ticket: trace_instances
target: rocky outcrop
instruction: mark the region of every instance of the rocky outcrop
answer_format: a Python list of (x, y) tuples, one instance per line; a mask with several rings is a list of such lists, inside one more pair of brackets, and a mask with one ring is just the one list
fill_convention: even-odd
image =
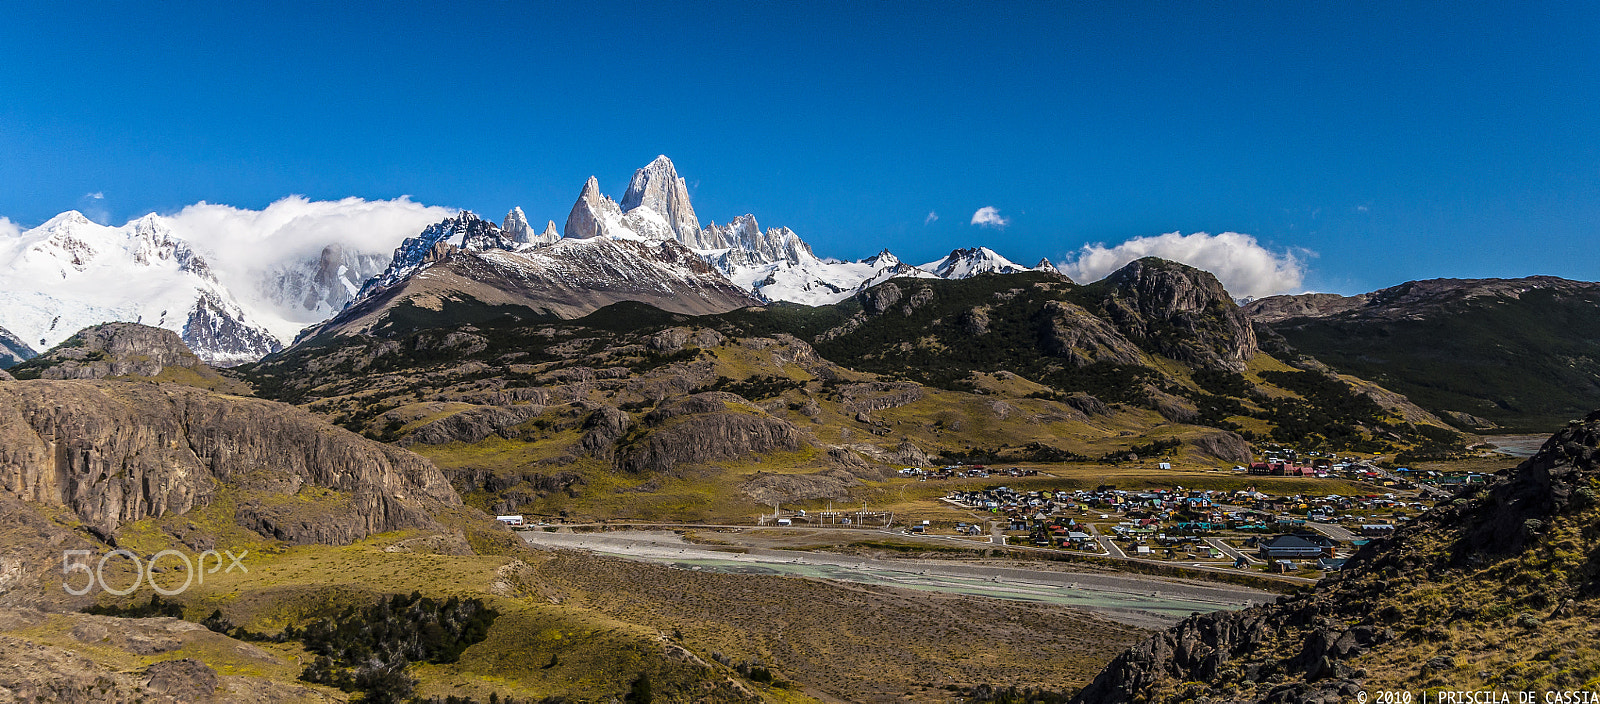
[(1138, 365), (1143, 363), (1143, 354), (1137, 345), (1125, 338), (1111, 324), (1078, 305), (1063, 301), (1050, 301), (1045, 304), (1044, 311), (1045, 318), (1042, 339), (1043, 350), (1050, 355), (1067, 359), (1077, 368), (1100, 362), (1125, 365)]
[(1191, 423), (1199, 418), (1199, 411), (1195, 404), (1188, 399), (1165, 392), (1151, 385), (1146, 385), (1144, 389), (1147, 405), (1168, 420), (1177, 423)]
[(1250, 443), (1236, 433), (1228, 431), (1219, 431), (1189, 439), (1187, 443), (1197, 452), (1204, 456), (1234, 463), (1245, 464), (1253, 459)]
[(841, 500), (849, 497), (851, 488), (860, 486), (861, 482), (849, 473), (837, 469), (826, 472), (807, 474), (781, 474), (765, 472), (758, 472), (749, 480), (740, 485), (740, 490), (758, 504), (786, 503), (826, 499)]
[[(103, 535), (113, 535), (122, 524), (147, 518), (184, 513), (212, 502), (225, 483), (260, 505), (251, 510), (241, 501), (241, 518), (275, 537), (294, 543), (319, 542), (347, 543), (373, 533), (430, 524), (429, 507), (460, 504), (460, 500), (436, 467), (414, 454), (367, 440), (286, 404), (218, 395), (185, 386), (71, 381), (32, 381), (0, 386), (0, 488), (27, 501), (65, 507)], [(316, 517), (300, 517), (292, 510), (298, 503), (278, 501), (313, 486), (334, 489), (345, 498), (318, 508)]]
[(890, 282), (860, 292), (856, 297), (863, 307), (868, 313), (876, 315), (884, 313), (901, 300), (904, 294), (897, 284)]
[(179, 367), (195, 370), (207, 368), (174, 331), (131, 323), (108, 323), (82, 330), (57, 347), (34, 359), (25, 369), (34, 370), (39, 379), (98, 379), (123, 376), (156, 377), (167, 367)]
[[(935, 294), (932, 288), (925, 285), (919, 287), (909, 297), (896, 283), (889, 282), (862, 291), (856, 295), (856, 300), (860, 302), (865, 311), (873, 315), (880, 315), (894, 309), (907, 316), (933, 299)], [(834, 337), (849, 332), (847, 330), (830, 336)]]
[(1171, 358), (1191, 364), (1242, 372), (1246, 362), (1259, 351), (1252, 324), (1217, 279), (1208, 272), (1158, 258), (1148, 257), (1130, 263), (1087, 289), (1100, 296), (1106, 317), (1127, 337)]
[(711, 348), (723, 343), (724, 337), (714, 330), (671, 327), (649, 336), (645, 341), (645, 346), (652, 351), (667, 354), (681, 350), (686, 347)]
[[(294, 666), (294, 660), (213, 632), (195, 623), (167, 617), (135, 619), (48, 612), (26, 609), (0, 609), (0, 699), (9, 702), (50, 702), (54, 704), (103, 704), (109, 702), (143, 702), (147, 704), (206, 704), (220, 702), (330, 701), (326, 694), (308, 686), (277, 682), (252, 673)], [(23, 630), (44, 624), (48, 619), (66, 630), (66, 639), (42, 638)], [(195, 658), (174, 658), (181, 653), (196, 653), (235, 665), (222, 674)], [(146, 666), (136, 664), (157, 660)], [(117, 663), (137, 663), (131, 667)]]
[(1243, 307), (1244, 312), (1254, 321), (1262, 323), (1275, 323), (1294, 318), (1327, 316), (1358, 308), (1368, 301), (1370, 295), (1346, 296), (1322, 293), (1273, 296), (1252, 301)]
[(1472, 414), (1459, 411), (1448, 411), (1443, 411), (1443, 415), (1456, 425), (1476, 430), (1489, 430), (1500, 426), (1495, 423), (1487, 419)]
[(935, 464), (934, 460), (915, 444), (907, 440), (899, 444), (892, 455), (892, 460), (897, 463), (919, 467), (926, 467)]
[(615, 445), (634, 424), (631, 416), (617, 408), (606, 406), (596, 410), (587, 417), (582, 426), (584, 433), (578, 445), (580, 451), (600, 459), (609, 460), (613, 458)]
[(647, 429), (644, 435), (620, 451), (616, 466), (623, 471), (638, 473), (672, 473), (680, 466), (735, 459), (756, 453), (798, 449), (806, 443), (798, 430), (787, 421), (770, 416), (736, 395), (716, 392), (708, 392), (687, 397), (665, 405), (646, 415), (644, 422)]
[(839, 397), (845, 412), (850, 415), (866, 414), (908, 405), (922, 399), (926, 392), (922, 385), (910, 382), (865, 382), (839, 387)]
[(400, 440), (402, 447), (417, 444), (437, 445), (453, 442), (476, 443), (493, 434), (498, 434), (508, 439), (516, 437), (515, 427), (542, 414), (544, 406), (530, 404), (506, 407), (483, 407), (466, 410), (417, 427)]
[(1063, 401), (1067, 405), (1089, 416), (1110, 416), (1112, 411), (1110, 407), (1097, 397), (1086, 393), (1079, 392), (1067, 396)]

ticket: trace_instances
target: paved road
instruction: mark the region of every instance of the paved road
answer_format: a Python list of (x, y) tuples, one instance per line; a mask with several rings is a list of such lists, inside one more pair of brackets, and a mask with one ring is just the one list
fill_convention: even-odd
[(1000, 522), (993, 522), (991, 525), (992, 532), (991, 537), (991, 543), (1005, 547), (1006, 543), (1006, 537), (1003, 532)]
[(1347, 529), (1339, 525), (1308, 521), (1306, 525), (1316, 531), (1336, 541), (1347, 543), (1358, 538), (1356, 535)]
[(1216, 548), (1232, 559), (1236, 561), (1242, 558), (1249, 564), (1258, 564), (1264, 561), (1238, 550), (1229, 544), (1222, 538), (1206, 538), (1206, 543), (1211, 546)]
[(1118, 559), (1129, 559), (1123, 550), (1118, 546), (1114, 542), (1110, 537), (1104, 536), (1100, 533), (1098, 527), (1092, 523), (1087, 524), (1090, 534), (1094, 536), (1105, 551), (1108, 556)]

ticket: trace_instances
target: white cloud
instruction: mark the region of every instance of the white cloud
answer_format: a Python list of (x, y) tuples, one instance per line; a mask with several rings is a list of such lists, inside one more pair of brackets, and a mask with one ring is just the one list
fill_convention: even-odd
[(999, 228), (1003, 228), (1009, 224), (1009, 219), (1002, 217), (999, 213), (998, 209), (992, 206), (985, 206), (976, 211), (973, 215), (970, 224), (979, 226)]
[(930, 211), (927, 215), (925, 219), (925, 225), (930, 224), (938, 220), (939, 218), (938, 214), (934, 211)]
[(2, 240), (19, 237), (24, 230), (20, 225), (3, 216), (0, 216), (0, 240)]
[(413, 236), (429, 225), (456, 213), (454, 209), (419, 204), (406, 198), (370, 201), (359, 198), (348, 198), (336, 201), (311, 201), (302, 196), (288, 196), (258, 211), (202, 202), (188, 206), (169, 217), (176, 234), (206, 254), (214, 268), (227, 271), (247, 271), (316, 255), (326, 245), (337, 242), (352, 250), (368, 253), (388, 253), (406, 237)]
[(85, 198), (97, 200), (101, 200), (105, 198), (104, 193), (102, 192), (94, 192), (94, 193), (85, 194)]
[(1300, 292), (1306, 272), (1305, 259), (1316, 256), (1308, 250), (1274, 252), (1260, 245), (1253, 236), (1231, 232), (1212, 235), (1205, 233), (1182, 234), (1175, 232), (1153, 237), (1138, 237), (1109, 248), (1104, 243), (1086, 244), (1058, 267), (1081, 284), (1096, 281), (1139, 258), (1153, 256), (1186, 264), (1213, 273), (1234, 298), (1257, 297)]
[(302, 196), (288, 196), (259, 211), (202, 202), (188, 206), (168, 218), (175, 234), (204, 256), (222, 284), (256, 315), (257, 321), (284, 340), (320, 316), (273, 299), (267, 291), (275, 273), (317, 257), (325, 246), (338, 243), (351, 253), (387, 255), (404, 239), (419, 234), (424, 228), (458, 212), (453, 209), (420, 204), (403, 197), (392, 200), (345, 199), (334, 201), (312, 201)]

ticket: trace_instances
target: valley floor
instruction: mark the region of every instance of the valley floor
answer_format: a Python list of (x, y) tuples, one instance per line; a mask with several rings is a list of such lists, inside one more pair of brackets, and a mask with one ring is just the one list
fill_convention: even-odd
[(621, 531), (598, 533), (527, 531), (521, 535), (531, 544), (546, 548), (580, 549), (695, 571), (773, 575), (821, 579), (1062, 605), (1085, 609), (1116, 621), (1143, 628), (1162, 628), (1195, 612), (1240, 608), (1273, 599), (1273, 593), (1242, 587), (1130, 574), (1008, 567), (937, 560), (885, 559), (812, 551), (695, 545), (672, 531)]

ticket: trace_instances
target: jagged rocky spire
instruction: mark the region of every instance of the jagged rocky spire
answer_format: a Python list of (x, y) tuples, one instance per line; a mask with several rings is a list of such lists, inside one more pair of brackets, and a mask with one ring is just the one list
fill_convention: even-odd
[(617, 229), (623, 212), (614, 201), (600, 193), (597, 179), (591, 175), (584, 185), (577, 201), (570, 212), (563, 231), (565, 237), (582, 239), (611, 234)]
[(638, 208), (645, 208), (661, 216), (674, 237), (693, 248), (702, 228), (691, 204), (685, 181), (678, 175), (672, 161), (663, 154), (646, 166), (636, 171), (619, 206), (624, 213), (629, 213)]

